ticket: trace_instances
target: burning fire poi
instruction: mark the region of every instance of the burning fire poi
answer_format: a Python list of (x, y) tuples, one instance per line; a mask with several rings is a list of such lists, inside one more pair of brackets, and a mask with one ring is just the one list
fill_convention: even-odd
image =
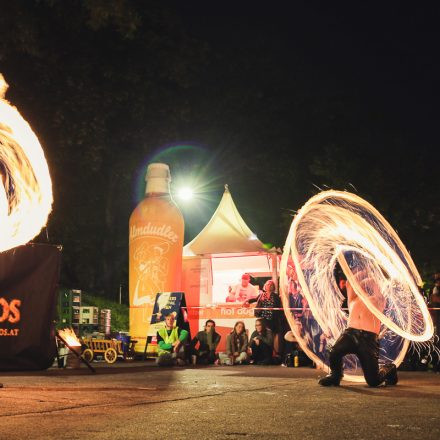
[[(380, 346), (380, 361), (384, 363), (391, 361), (399, 365), (403, 359), (410, 341), (421, 342), (429, 340), (433, 334), (433, 324), (426, 305), (418, 289), (421, 279), (408, 252), (394, 230), (376, 209), (360, 197), (347, 192), (325, 191), (313, 197), (305, 204), (294, 218), (286, 242), (280, 270), (280, 284), (285, 312), (293, 333), (303, 349), (321, 368), (328, 369), (328, 357), (323, 347), (334, 343), (347, 325), (347, 315), (340, 307), (343, 298), (334, 278), (335, 265), (339, 263), (358, 296), (381, 323)], [(292, 274), (299, 285), (301, 293), (307, 302), (307, 311), (298, 318), (290, 309), (289, 285), (292, 281)], [(385, 310), (379, 310), (369, 298), (371, 294), (361, 284), (360, 273), (376, 283), (386, 302)], [(344, 368), (348, 371), (347, 378), (358, 381), (363, 379), (360, 375), (358, 360), (354, 355), (346, 356)]]
[(64, 328), (66, 329), (59, 330), (58, 333), (65, 342), (71, 347), (80, 347), (81, 343), (75, 333), (73, 329), (69, 328)]
[(52, 185), (47, 163), (41, 146), (36, 136), (29, 125), (20, 114), (4, 97), (8, 86), (0, 73), (0, 232), (0, 252), (25, 244), (37, 235), (46, 224), (53, 203)]

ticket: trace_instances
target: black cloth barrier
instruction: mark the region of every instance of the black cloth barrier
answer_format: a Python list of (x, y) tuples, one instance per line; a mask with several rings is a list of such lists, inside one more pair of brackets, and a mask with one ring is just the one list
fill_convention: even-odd
[(39, 370), (48, 368), (52, 365), (56, 354), (56, 349), (54, 323), (61, 257), (61, 249), (56, 246), (41, 244), (29, 244), (24, 246), (20, 246), (0, 254), (0, 371), (23, 370)]

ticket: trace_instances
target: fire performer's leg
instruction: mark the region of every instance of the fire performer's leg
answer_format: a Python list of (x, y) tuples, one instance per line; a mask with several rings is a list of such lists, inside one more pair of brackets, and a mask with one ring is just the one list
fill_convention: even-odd
[(330, 351), (329, 363), (331, 371), (329, 375), (325, 377), (320, 379), (318, 383), (323, 386), (339, 386), (341, 380), (343, 376), (343, 357), (349, 353), (353, 353), (356, 349), (353, 339), (349, 333), (349, 329), (348, 329), (342, 333)]

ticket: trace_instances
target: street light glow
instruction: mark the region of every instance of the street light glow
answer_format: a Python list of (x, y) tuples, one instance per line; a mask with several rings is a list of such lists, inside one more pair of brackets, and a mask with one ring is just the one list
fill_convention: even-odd
[(186, 201), (188, 201), (192, 199), (194, 195), (192, 189), (188, 187), (182, 187), (178, 192), (178, 196), (181, 200)]

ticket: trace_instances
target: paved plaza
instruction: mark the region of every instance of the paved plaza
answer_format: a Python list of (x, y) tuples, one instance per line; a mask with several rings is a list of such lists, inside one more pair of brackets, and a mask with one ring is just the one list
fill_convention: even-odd
[(51, 369), (43, 372), (0, 372), (0, 400), (1, 412), (0, 439), (85, 439), (89, 440), (102, 439), (251, 439), (411, 439), (438, 440), (440, 436), (440, 375), (427, 372), (401, 372), (398, 386), (373, 389), (361, 384), (345, 383), (340, 388), (322, 388), (315, 383), (322, 372), (309, 368), (285, 368), (277, 366), (196, 367), (159, 369), (151, 362), (119, 363), (111, 367), (103, 363), (93, 363), (98, 372), (92, 375), (84, 365), (80, 370)]

